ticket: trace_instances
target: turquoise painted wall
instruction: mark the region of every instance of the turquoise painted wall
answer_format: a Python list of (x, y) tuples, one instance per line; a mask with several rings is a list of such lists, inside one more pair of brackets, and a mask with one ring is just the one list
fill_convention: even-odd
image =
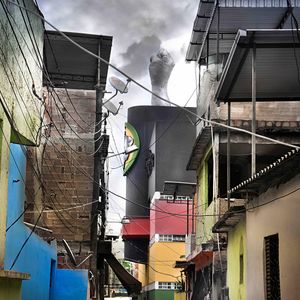
[[(88, 284), (88, 270), (64, 270), (56, 269), (56, 261), (57, 253), (55, 245), (50, 245), (38, 236), (33, 233), (20, 255), (13, 269), (22, 272), (29, 273), (31, 277), (30, 280), (23, 281), (22, 290), (22, 300), (86, 300)], [(21, 146), (12, 143), (10, 147), (11, 152), (9, 164), (9, 173), (8, 180), (9, 184), (8, 193), (8, 208), (7, 227), (18, 218), (24, 209), (25, 191), (24, 183), (26, 174), (26, 153), (23, 152)], [(23, 222), (23, 217), (18, 222), (11, 227), (7, 233), (6, 242), (6, 251), (4, 264), (6, 269), (10, 269), (13, 262), (23, 243), (29, 235), (31, 231)]]
[[(52, 268), (55, 268), (56, 262), (56, 247), (50, 245), (33, 233), (20, 255), (12, 270), (29, 273), (32, 279), (23, 281), (22, 290), (22, 299), (27, 300), (45, 300), (49, 299), (50, 293), (50, 283), (51, 263), (52, 261)], [(26, 156), (20, 145), (11, 144), (10, 148), (11, 152), (9, 164), (8, 189), (8, 204), (7, 227), (20, 216), (24, 208), (25, 192), (25, 188), (24, 184), (26, 171)], [(31, 231), (28, 227), (23, 224), (23, 217), (7, 232), (6, 241), (6, 247), (4, 265), (5, 269), (10, 269), (11, 266), (24, 241), (29, 235)]]
[(65, 299), (80, 300), (87, 299), (88, 287), (88, 270), (77, 270), (57, 269), (55, 273), (55, 277), (53, 287), (51, 291), (51, 300), (67, 300)]

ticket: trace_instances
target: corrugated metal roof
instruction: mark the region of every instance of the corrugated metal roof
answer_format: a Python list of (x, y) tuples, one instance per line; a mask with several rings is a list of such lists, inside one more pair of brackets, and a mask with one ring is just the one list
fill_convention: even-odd
[(298, 67), (296, 61), (295, 56), (300, 54), (299, 42), (296, 42), (296, 32), (291, 30), (257, 30), (255, 31), (249, 30), (247, 31), (239, 31), (222, 74), (218, 88), (215, 97), (216, 101), (251, 101), (252, 95), (252, 57), (250, 49), (256, 44), (256, 97), (257, 101), (281, 101), (300, 100), (300, 91), (298, 77)]
[[(62, 87), (75, 89), (94, 90), (97, 79), (97, 59), (91, 56), (72, 44), (57, 32), (55, 31), (45, 31), (45, 39), (44, 54), (46, 68), (52, 82), (57, 87)], [(100, 56), (109, 62), (112, 42), (112, 37), (108, 36), (104, 36), (78, 33), (65, 32), (65, 34), (85, 48), (98, 55), (98, 48), (100, 43)], [(102, 84), (105, 85), (107, 76), (108, 66), (101, 62), (101, 67), (100, 71), (101, 77), (100, 79)], [(47, 79), (44, 75), (44, 83), (47, 84)]]
[[(220, 38), (220, 53), (228, 53), (234, 40), (234, 35), (240, 29), (276, 29), (280, 23), (288, 9), (287, 5), (287, 1), (277, 0), (267, 0), (263, 1), (259, 0), (219, 0), (220, 18), (219, 28)], [(207, 52), (205, 40), (208, 27), (211, 21), (209, 33), (209, 46), (210, 50), (208, 55), (215, 54), (216, 52), (217, 13), (213, 13), (215, 4), (211, 1), (200, 1), (197, 15), (195, 19), (189, 47), (186, 56), (186, 61), (196, 61), (201, 50), (201, 57), (207, 57)], [(291, 1), (294, 8), (293, 12), (298, 19), (300, 16), (300, 0)], [(284, 28), (290, 28), (290, 18), (287, 18)]]
[(300, 172), (300, 149), (294, 149), (279, 158), (271, 164), (266, 167), (238, 185), (233, 188), (229, 191), (231, 194), (235, 194), (240, 193), (247, 191), (248, 192), (263, 193), (269, 188), (286, 182), (296, 175)]

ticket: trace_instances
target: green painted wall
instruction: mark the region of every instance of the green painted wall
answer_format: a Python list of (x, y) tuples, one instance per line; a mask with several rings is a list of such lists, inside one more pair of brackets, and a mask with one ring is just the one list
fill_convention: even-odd
[[(14, 124), (14, 128), (12, 128), (12, 142), (32, 145), (36, 144), (38, 140), (42, 102), (34, 95), (32, 86), (34, 85), (37, 96), (42, 97), (42, 66), (44, 27), (42, 21), (38, 16), (29, 13), (28, 16), (24, 11), (8, 5), (10, 8), (8, 12), (4, 10), (4, 6), (0, 5), (0, 28), (1, 32), (0, 41), (0, 81), (1, 99), (3, 103), (0, 106), (0, 119), (3, 119), (4, 114), (3, 107), (4, 106), (12, 119)], [(25, 0), (24, 5), (31, 10), (38, 12), (33, 0)], [(41, 57), (33, 50), (36, 44)], [(33, 34), (29, 29), (31, 26), (33, 30)], [(12, 15), (9, 17), (10, 23), (8, 21), (9, 14)]]
[[(42, 20), (37, 16), (31, 13), (27, 14), (4, 0), (0, 8), (0, 29), (1, 33), (0, 38), (0, 120), (1, 124), (0, 137), (0, 189), (1, 193), (0, 210), (0, 269), (3, 268), (5, 247), (6, 212), (7, 206), (8, 176), (8, 165), (10, 157), (9, 146), (10, 142), (29, 145), (34, 145), (38, 143), (39, 137), (39, 128), (41, 125), (42, 102), (34, 95), (36, 93), (41, 99), (42, 95), (42, 65), (41, 61), (43, 54), (44, 28)], [(37, 13), (39, 12), (36, 7), (33, 0), (24, 0), (24, 6)], [(41, 56), (40, 58), (35, 52), (36, 44)], [(35, 88), (35, 93), (33, 91), (33, 85)], [(32, 32), (28, 29), (32, 27)]]
[(198, 184), (198, 188), (196, 210), (197, 214), (200, 216), (196, 221), (196, 245), (199, 245), (213, 238), (211, 230), (215, 222), (215, 217), (209, 217), (201, 216), (203, 214), (209, 215), (214, 214), (214, 201), (208, 207), (208, 166), (207, 161), (211, 153), (211, 147), (209, 147), (204, 156), (197, 173), (198, 177), (197, 184)]
[(0, 278), (0, 299), (7, 300), (19, 300), (21, 299), (21, 295), (22, 281), (20, 280), (14, 279)]
[(150, 290), (152, 291), (142, 293), (142, 294), (138, 296), (138, 300), (145, 300), (143, 299), (150, 300), (174, 300), (174, 291), (172, 290)]
[[(246, 219), (244, 218), (229, 232), (228, 236), (227, 259), (227, 282), (229, 289), (229, 298), (236, 300), (242, 300), (246, 299), (246, 263)], [(243, 257), (243, 263), (241, 262)], [(243, 264), (243, 267), (240, 266)]]
[(4, 265), (5, 247), (6, 230), (7, 210), (8, 186), (9, 159), (10, 152), (9, 147), (10, 136), (11, 130), (8, 120), (4, 117), (5, 118), (1, 121), (0, 136), (0, 184), (1, 197), (0, 206), (0, 269), (3, 269)]

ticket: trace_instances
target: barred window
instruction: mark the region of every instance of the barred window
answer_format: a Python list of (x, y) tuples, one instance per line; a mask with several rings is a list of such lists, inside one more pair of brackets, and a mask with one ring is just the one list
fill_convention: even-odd
[(159, 235), (159, 241), (166, 242), (185, 242), (185, 235)]
[(161, 289), (171, 289), (173, 288), (174, 290), (174, 287), (171, 286), (173, 285), (172, 282), (159, 282), (158, 284), (158, 288)]

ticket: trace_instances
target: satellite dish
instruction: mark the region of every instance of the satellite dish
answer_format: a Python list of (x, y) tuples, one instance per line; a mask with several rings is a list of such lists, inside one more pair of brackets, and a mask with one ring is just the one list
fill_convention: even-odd
[(108, 111), (114, 115), (116, 115), (118, 112), (118, 108), (112, 103), (113, 102), (107, 101), (103, 103), (103, 105)]
[(84, 263), (86, 261), (93, 255), (91, 254), (90, 254), (78, 264), (77, 263), (74, 255), (71, 249), (66, 240), (62, 239), (63, 245), (73, 266), (77, 268), (78, 267)]
[(128, 91), (127, 84), (128, 86), (129, 80), (126, 85), (121, 79), (120, 79), (117, 77), (113, 76), (109, 78), (109, 81), (112, 87), (122, 94), (125, 93), (129, 92)]
[(111, 102), (108, 100), (109, 101), (105, 101), (103, 104), (103, 105), (108, 111), (109, 112), (113, 114), (113, 115), (117, 115), (120, 109), (123, 104), (123, 102), (119, 102), (119, 106), (117, 107)]

